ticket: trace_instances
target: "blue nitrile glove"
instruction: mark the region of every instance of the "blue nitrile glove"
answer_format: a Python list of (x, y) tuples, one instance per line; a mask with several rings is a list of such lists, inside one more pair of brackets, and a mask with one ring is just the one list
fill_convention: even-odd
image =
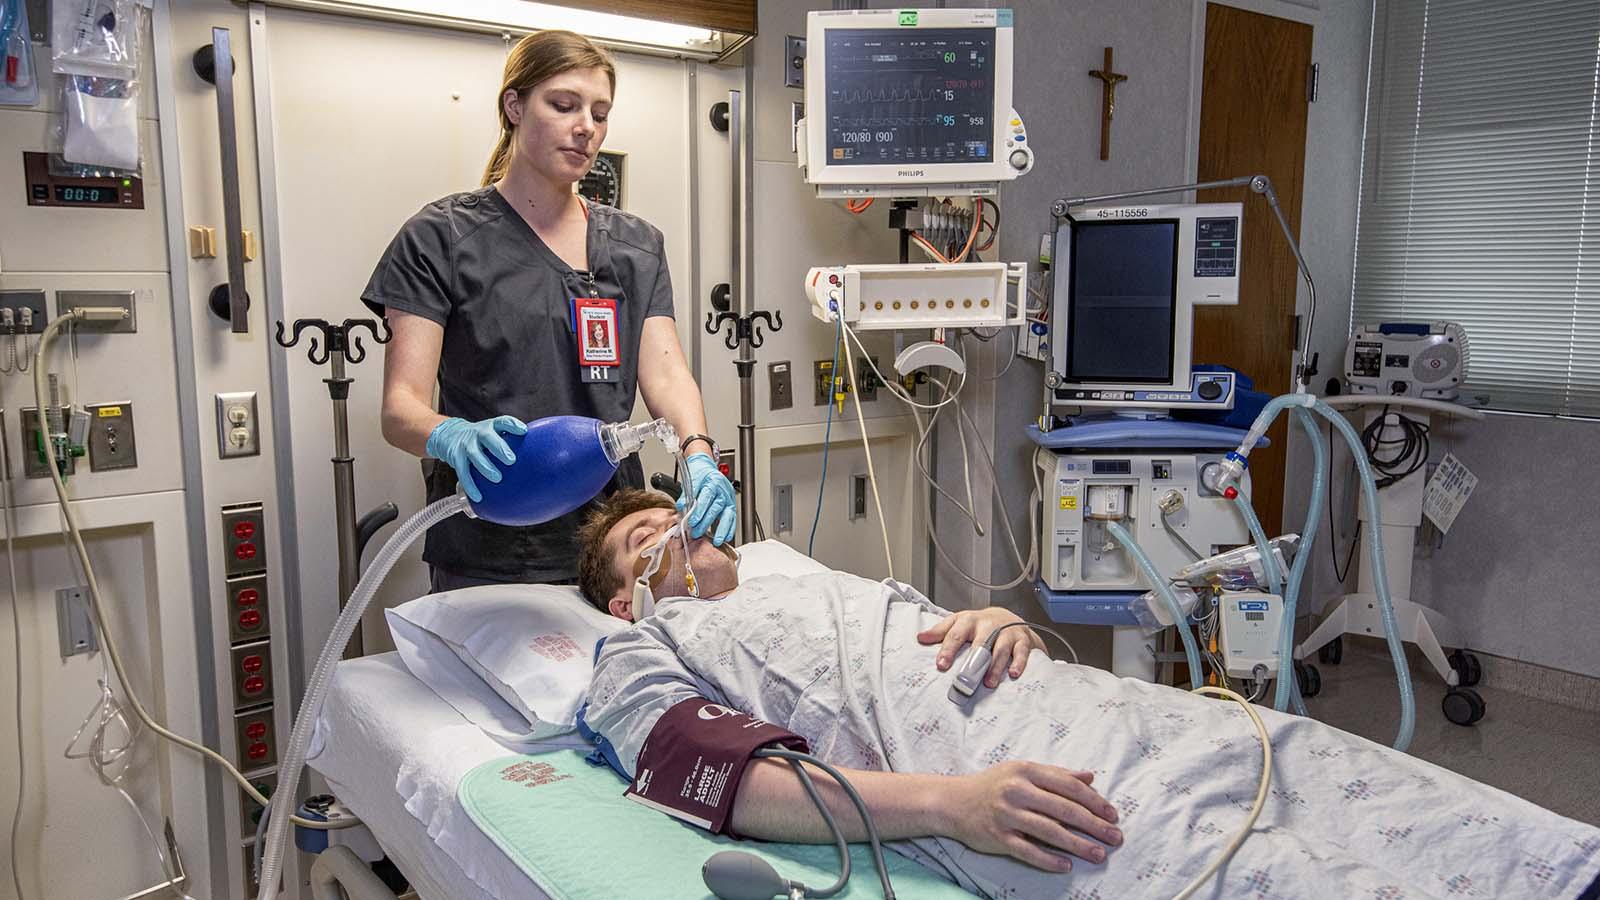
[(680, 512), (686, 507), (686, 499), (691, 492), (696, 499), (691, 519), (687, 523), (691, 538), (700, 538), (715, 525), (711, 541), (717, 547), (733, 539), (736, 519), (734, 490), (728, 478), (722, 474), (712, 457), (705, 453), (694, 453), (685, 460), (689, 475), (689, 483), (677, 501), (677, 507)]
[(517, 459), (499, 432), (515, 435), (525, 434), (527, 427), (523, 422), (513, 416), (500, 416), (490, 420), (471, 422), (455, 417), (444, 420), (430, 433), (425, 448), (427, 454), (450, 465), (455, 472), (468, 498), (475, 502), (481, 502), (483, 498), (472, 476), (473, 469), (493, 484), (500, 482), (503, 476), (490, 455), (508, 465)]

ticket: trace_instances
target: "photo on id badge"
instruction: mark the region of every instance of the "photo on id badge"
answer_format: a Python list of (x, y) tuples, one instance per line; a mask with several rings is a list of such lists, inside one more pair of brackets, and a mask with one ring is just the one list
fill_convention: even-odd
[(578, 317), (578, 339), (579, 361), (582, 366), (597, 366), (612, 367), (620, 364), (615, 301), (592, 299), (578, 299), (575, 304)]

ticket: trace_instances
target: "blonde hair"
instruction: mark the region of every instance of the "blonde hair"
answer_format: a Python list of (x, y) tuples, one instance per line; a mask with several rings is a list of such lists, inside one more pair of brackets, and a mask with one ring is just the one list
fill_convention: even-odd
[(614, 93), (616, 86), (616, 74), (614, 62), (608, 53), (588, 39), (572, 31), (550, 30), (530, 34), (517, 43), (507, 58), (500, 89), (496, 96), (496, 106), (501, 127), (499, 138), (484, 173), (481, 185), (486, 186), (502, 178), (506, 173), (511, 157), (512, 137), (516, 126), (509, 119), (503, 99), (506, 91), (515, 90), (519, 97), (526, 99), (535, 86), (552, 77), (576, 69), (598, 68), (604, 71)]

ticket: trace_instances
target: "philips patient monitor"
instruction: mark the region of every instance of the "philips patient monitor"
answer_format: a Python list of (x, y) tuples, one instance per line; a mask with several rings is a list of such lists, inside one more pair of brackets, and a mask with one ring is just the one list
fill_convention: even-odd
[(1021, 119), (1012, 108), (1013, 27), (1011, 9), (898, 9), (876, 10), (812, 11), (808, 15), (805, 73), (805, 117), (796, 123), (796, 148), (806, 179), (823, 198), (985, 195), (1032, 167), (1033, 155)]
[(1073, 208), (1057, 224), (1054, 247), (1052, 366), (1047, 382), (1057, 405), (1104, 408), (1231, 408), (1236, 388), (1232, 372), (1193, 372), (1191, 360), (1194, 306), (1238, 304), (1242, 206), (1236, 203)]

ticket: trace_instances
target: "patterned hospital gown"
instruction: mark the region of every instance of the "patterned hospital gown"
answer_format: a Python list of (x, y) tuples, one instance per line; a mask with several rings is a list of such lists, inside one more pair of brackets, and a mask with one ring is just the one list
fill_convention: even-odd
[[(748, 581), (723, 600), (670, 599), (659, 604), (656, 615), (606, 640), (595, 673), (585, 720), (612, 743), (629, 772), (659, 715), (679, 701), (701, 695), (804, 735), (815, 753), (834, 764), (862, 769), (963, 774), (1016, 758), (1094, 771), (1096, 788), (1118, 808), (1125, 841), (1101, 867), (1079, 862), (1069, 874), (1046, 873), (1005, 857), (977, 853), (948, 838), (925, 838), (891, 845), (982, 897), (1078, 900), (1173, 896), (1206, 867), (1241, 825), (1258, 787), (1260, 756), (1254, 729), (1238, 706), (1034, 655), (1024, 675), (959, 707), (946, 696), (952, 675), (935, 669), (936, 646), (920, 646), (915, 635), (948, 615), (906, 584), (830, 573), (793, 578), (773, 575)], [(1600, 830), (1556, 815), (1515, 797), (1318, 722), (1261, 710), (1276, 754), (1270, 798), (1249, 840), (1198, 898), (1575, 898), (1600, 872)]]

